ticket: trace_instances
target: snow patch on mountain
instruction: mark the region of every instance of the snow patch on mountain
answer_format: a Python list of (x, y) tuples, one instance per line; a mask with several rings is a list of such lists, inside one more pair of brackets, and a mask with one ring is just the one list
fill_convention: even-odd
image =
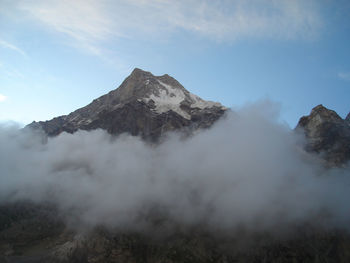
[(198, 108), (202, 109), (207, 108), (211, 108), (215, 106), (217, 107), (221, 107), (223, 106), (219, 103), (210, 101), (205, 101), (196, 95), (195, 95), (191, 93), (190, 92), (190, 96), (193, 102), (195, 103), (191, 104), (191, 108)]
[(161, 86), (158, 91), (157, 95), (153, 93), (149, 95), (149, 97), (144, 99), (144, 101), (148, 103), (151, 99), (154, 102), (155, 106), (155, 111), (158, 113), (162, 113), (167, 112), (171, 110), (177, 113), (183, 117), (187, 119), (191, 118), (189, 114), (184, 111), (180, 108), (180, 103), (186, 99), (186, 95), (184, 93), (181, 89), (175, 88), (159, 80), (158, 81), (158, 82)]
[(185, 111), (180, 107), (182, 102), (186, 101), (190, 108), (197, 108), (202, 109), (215, 107), (224, 107), (219, 103), (210, 101), (206, 101), (195, 95), (189, 92), (178, 87), (174, 87), (159, 80), (156, 80), (159, 84), (157, 91), (150, 94), (143, 101), (147, 103), (153, 100), (155, 107), (154, 111), (158, 113), (163, 113), (167, 112), (171, 110), (177, 113), (183, 117), (187, 119), (191, 119), (190, 114)]

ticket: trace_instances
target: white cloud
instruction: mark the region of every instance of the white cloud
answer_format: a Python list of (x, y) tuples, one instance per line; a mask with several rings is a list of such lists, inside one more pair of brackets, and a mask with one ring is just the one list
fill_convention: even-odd
[(0, 94), (0, 102), (2, 102), (6, 100), (8, 98), (2, 94)]
[(22, 55), (23, 56), (27, 57), (26, 53), (23, 50), (16, 46), (12, 44), (1, 39), (0, 40), (0, 47), (12, 50)]
[(283, 39), (310, 38), (316, 35), (321, 25), (321, 19), (317, 11), (317, 2), (313, 0), (308, 1), (298, 0), (238, 0), (234, 1), (224, 0), (213, 1), (209, 0), (181, 0), (177, 1), (165, 0), (79, 0), (72, 1), (68, 0), (41, 0), (31, 1), (18, 1), (18, 7), (23, 10), (33, 18), (58, 32), (65, 34), (79, 43), (80, 47), (83, 47), (96, 54), (101, 52), (100, 46), (101, 42), (120, 37), (136, 39), (150, 37), (166, 37), (176, 30), (191, 32), (215, 41), (225, 41), (232, 42), (246, 37), (261, 38), (274, 38)]
[(80, 131), (73, 134), (63, 133), (56, 137), (45, 139), (38, 133), (0, 126), (0, 202), (4, 203), (19, 200), (24, 200), (46, 205), (48, 199), (60, 212), (60, 217), (75, 223), (81, 231), (83, 226), (102, 226), (134, 231), (157, 230), (148, 233), (168, 233), (173, 227), (201, 227), (211, 233), (224, 231), (228, 233), (242, 233), (242, 228), (247, 236), (260, 237), (254, 233), (277, 234), (307, 225), (312, 228), (323, 226), (327, 229), (349, 229), (350, 211), (348, 207), (350, 178), (348, 168), (324, 169), (323, 164), (316, 161), (317, 156), (311, 156), (299, 149), (302, 137), (277, 121), (279, 106), (266, 101), (239, 108), (234, 114), (230, 113), (210, 129), (204, 130), (185, 140), (179, 136), (171, 135), (156, 147), (145, 143), (136, 136), (121, 135), (115, 140), (103, 130)]
[(100, 51), (95, 43), (105, 40), (115, 33), (112, 32), (113, 24), (113, 19), (105, 15), (108, 8), (104, 6), (103, 1), (89, 0), (77, 0), (73, 1), (67, 0), (62, 0), (58, 1), (54, 0), (48, 1), (27, 1), (19, 2), (18, 7), (27, 13), (30, 17), (34, 18), (48, 27), (60, 33), (64, 34), (78, 42), (80, 46), (95, 54), (99, 54)]
[(338, 72), (338, 77), (341, 79), (348, 81), (350, 81), (350, 72), (340, 72), (339, 74)]
[[(159, 24), (166, 25), (170, 28), (177, 28), (191, 31), (215, 40), (228, 41), (233, 41), (247, 37), (265, 37), (290, 38), (302, 37), (305, 38), (315, 34), (320, 25), (320, 19), (313, 5), (304, 1), (267, 0), (207, 1), (192, 0), (182, 1), (172, 1), (168, 0), (160, 1), (155, 0), (151, 1), (136, 0), (132, 0), (135, 9), (138, 6), (154, 16), (144, 15), (140, 20), (140, 25), (152, 27), (154, 20), (159, 20)], [(148, 21), (143, 24), (142, 21)]]

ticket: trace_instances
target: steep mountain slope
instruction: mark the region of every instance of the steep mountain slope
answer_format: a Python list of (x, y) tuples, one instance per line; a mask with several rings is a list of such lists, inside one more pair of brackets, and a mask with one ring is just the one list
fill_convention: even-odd
[(48, 121), (33, 122), (28, 126), (32, 128), (42, 128), (48, 135), (53, 136), (63, 132), (73, 133), (79, 129), (84, 130), (89, 130), (101, 128), (112, 134), (129, 133), (133, 135), (139, 135), (144, 138), (155, 140), (160, 137), (163, 132), (186, 128), (190, 130), (209, 127), (224, 114), (226, 108), (219, 103), (212, 102), (204, 100), (186, 90), (178, 81), (168, 75), (156, 76), (149, 72), (136, 68), (124, 81), (118, 88), (96, 99), (88, 105), (73, 112), (68, 115), (58, 117)]
[(350, 160), (350, 113), (344, 121), (335, 111), (328, 109), (322, 105), (319, 105), (312, 109), (310, 115), (302, 117), (297, 125), (297, 129), (304, 131), (307, 139), (307, 146), (306, 150), (313, 152), (319, 153), (331, 166), (335, 165), (339, 166), (344, 164)]

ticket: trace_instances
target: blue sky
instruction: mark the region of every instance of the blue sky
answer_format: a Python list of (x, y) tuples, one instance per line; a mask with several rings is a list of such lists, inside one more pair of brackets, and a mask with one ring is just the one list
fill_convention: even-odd
[(313, 107), (321, 103), (344, 117), (350, 110), (350, 1), (340, 0), (178, 0), (0, 0), (0, 121), (12, 120), (25, 124), (35, 120), (45, 120), (68, 113), (91, 102), (95, 98), (119, 86), (136, 66), (157, 75), (168, 74), (174, 77), (190, 91), (206, 99), (220, 102), (227, 106), (235, 108), (260, 99), (269, 99), (281, 103), (281, 120), (294, 127), (301, 116), (308, 114)]

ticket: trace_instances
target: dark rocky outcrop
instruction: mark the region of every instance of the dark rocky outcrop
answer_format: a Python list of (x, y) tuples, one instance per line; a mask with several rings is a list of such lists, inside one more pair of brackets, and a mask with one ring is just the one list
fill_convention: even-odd
[(302, 117), (299, 121), (296, 129), (301, 130), (305, 133), (307, 140), (307, 144), (306, 149), (307, 151), (319, 153), (331, 166), (339, 166), (347, 163), (350, 159), (350, 129), (349, 116), (344, 120), (334, 111), (328, 109), (322, 105), (319, 105), (312, 109), (310, 115)]
[(42, 129), (50, 136), (54, 136), (64, 132), (73, 133), (79, 130), (91, 130), (99, 128), (103, 129), (113, 134), (129, 133), (133, 135), (138, 135), (145, 139), (157, 140), (162, 134), (168, 131), (181, 130), (191, 131), (200, 128), (208, 128), (223, 115), (226, 110), (220, 103), (216, 103), (203, 100), (197, 96), (189, 92), (176, 80), (168, 75), (156, 76), (148, 72), (136, 68), (124, 81), (118, 88), (96, 99), (88, 105), (73, 112), (68, 115), (57, 117), (48, 121), (33, 122), (28, 127), (36, 129)]

